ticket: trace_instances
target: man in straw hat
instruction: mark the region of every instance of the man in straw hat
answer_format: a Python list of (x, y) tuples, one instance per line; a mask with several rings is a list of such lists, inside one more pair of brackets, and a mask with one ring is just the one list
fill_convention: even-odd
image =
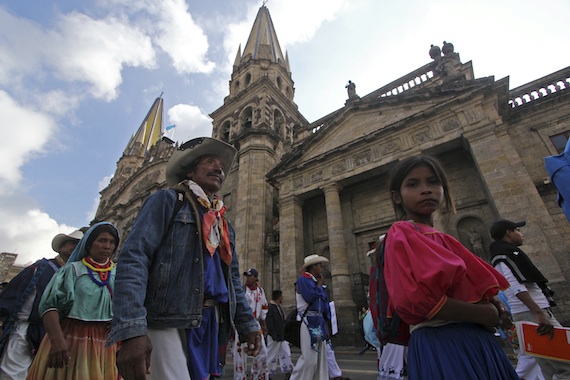
[(240, 335), (247, 341), (246, 352), (254, 356), (259, 353), (261, 342), (258, 323), (247, 303), (240, 280), (240, 272), (235, 247), (235, 232), (224, 216), (226, 208), (216, 194), (220, 189), (236, 155), (236, 149), (230, 145), (215, 139), (204, 137), (185, 142), (171, 156), (166, 169), (167, 184), (172, 188), (152, 194), (143, 206), (121, 250), (118, 261), (113, 302), (114, 315), (108, 343), (123, 342), (116, 358), (123, 379), (203, 379), (220, 374), (218, 348), (229, 341), (231, 320)]
[(306, 257), (303, 265), (299, 270), (301, 274), (296, 283), (296, 301), (298, 313), (298, 318), (304, 316), (300, 332), (301, 354), (294, 368), (290, 380), (296, 380), (310, 379), (329, 380), (326, 342), (329, 338), (325, 318), (331, 319), (328, 297), (322, 285), (323, 279), (323, 264), (330, 261), (325, 257), (314, 254)]
[(38, 306), (45, 289), (53, 275), (68, 259), (83, 235), (82, 231), (76, 230), (68, 235), (61, 233), (56, 235), (52, 240), (52, 249), (59, 254), (55, 258), (39, 260), (19, 273), (6, 287), (0, 296), (0, 315), (4, 321), (3, 326), (4, 330), (0, 342), (0, 352), (4, 351), (0, 360), (0, 379), (25, 379), (34, 356), (45, 333), (42, 319), (38, 313)]

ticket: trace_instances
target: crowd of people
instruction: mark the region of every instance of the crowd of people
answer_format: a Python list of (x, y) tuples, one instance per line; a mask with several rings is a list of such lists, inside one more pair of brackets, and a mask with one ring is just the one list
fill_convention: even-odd
[[(233, 226), (225, 217), (226, 207), (218, 194), (237, 152), (233, 146), (218, 140), (205, 137), (190, 140), (175, 150), (167, 165), (166, 177), (169, 188), (152, 194), (145, 202), (121, 248), (117, 263), (113, 261), (120, 242), (119, 230), (107, 221), (67, 234), (57, 234), (51, 243), (57, 257), (39, 260), (16, 276), (0, 293), (0, 316), (4, 319), (0, 343), (0, 379), (62, 380), (67, 379), (188, 379), (200, 380), (223, 377), (226, 348), (231, 346), (234, 380), (268, 380), (280, 372), (289, 380), (344, 380), (331, 343), (331, 304), (322, 276), (329, 259), (313, 253), (305, 257), (295, 284), (296, 317), (300, 324), (300, 356), (294, 365), (290, 346), (282, 333), (286, 317), (281, 289), (273, 290), (269, 303), (255, 268), (240, 272)], [(521, 378), (570, 379), (570, 364), (559, 360), (531, 357), (520, 350), (518, 365), (514, 367), (494, 336), (497, 329), (513, 332), (513, 322), (529, 321), (536, 323), (536, 333), (551, 338), (555, 327), (562, 327), (551, 312), (555, 303), (546, 278), (520, 248), (524, 239), (521, 229), (526, 223), (500, 219), (490, 227), (492, 263), (487, 263), (449, 235), (434, 229), (434, 213), (441, 209), (453, 213), (454, 207), (447, 177), (440, 163), (430, 156), (414, 156), (401, 160), (390, 173), (390, 195), (398, 219), (379, 243), (383, 248), (372, 269), (382, 268), (372, 280), (370, 298), (372, 313), (362, 310), (363, 334), (376, 330), (367, 348), (374, 346), (378, 353), (378, 379), (517, 379)], [(381, 322), (397, 318), (410, 336), (403, 342), (390, 341), (390, 334), (385, 334)], [(379, 291), (386, 308), (378, 304)]]

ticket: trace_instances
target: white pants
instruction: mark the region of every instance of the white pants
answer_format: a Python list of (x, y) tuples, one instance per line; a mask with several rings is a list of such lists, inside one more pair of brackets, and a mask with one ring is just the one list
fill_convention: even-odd
[(342, 376), (342, 372), (340, 368), (337, 363), (335, 355), (331, 345), (330, 341), (326, 343), (327, 357), (327, 361), (329, 373), (329, 377), (332, 378), (340, 377)]
[[(237, 330), (236, 333), (234, 343), (232, 350), (232, 355), (234, 366), (234, 380), (244, 380), (248, 378), (247, 373), (247, 366), (248, 356), (245, 351), (247, 344), (239, 342)], [(258, 355), (252, 358), (252, 365), (250, 378), (254, 380), (264, 380), (268, 379), (267, 347), (262, 336), (261, 343), (261, 349)]]
[(271, 336), (267, 336), (267, 361), (270, 375), (275, 375), (277, 372), (277, 363), (279, 362), (280, 369), (282, 373), (291, 373), (293, 369), (293, 364), (292, 364), (290, 347), (288, 341), (274, 341)]
[(149, 380), (163, 380), (167, 379), (186, 380), (191, 380), (187, 364), (187, 360), (183, 341), (180, 334), (186, 331), (173, 328), (167, 329), (149, 329), (147, 334), (151, 341), (153, 347), (150, 364), (151, 374), (146, 378)]
[(9, 338), (8, 344), (5, 348), (4, 352), (0, 361), (0, 380), (25, 380), (30, 366), (33, 360), (33, 357), (30, 346), (26, 339), (29, 322), (17, 322), (14, 326)]
[(398, 345), (392, 343), (388, 343), (382, 348), (380, 357), (379, 358), (379, 375), (378, 379), (404, 379), (408, 376), (404, 376), (407, 358), (407, 346)]
[(327, 359), (327, 345), (324, 341), (319, 343), (317, 347), (318, 352), (313, 349), (311, 345), (311, 337), (307, 325), (302, 322), (300, 332), (301, 354), (294, 368), (290, 380), (329, 380), (329, 375)]
[(517, 362), (516, 371), (518, 376), (522, 379), (545, 380), (540, 367), (536, 361), (535, 357), (525, 354), (520, 353), (520, 350), (517, 349)]

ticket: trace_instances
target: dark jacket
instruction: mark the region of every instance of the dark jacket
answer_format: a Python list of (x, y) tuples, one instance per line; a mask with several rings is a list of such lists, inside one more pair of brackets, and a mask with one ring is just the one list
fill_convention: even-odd
[(281, 314), (277, 305), (270, 302), (269, 305), (268, 313), (266, 317), (266, 324), (268, 331), (268, 335), (270, 335), (274, 341), (285, 341), (283, 332), (284, 324), (284, 320), (285, 316)]
[(11, 280), (0, 295), (0, 316), (4, 321), (5, 328), (2, 340), (1, 345), (5, 344), (5, 340), (9, 335), (12, 323), (15, 322), (17, 315), (28, 298), (32, 293), (35, 288), (36, 291), (31, 312), (28, 320), (30, 324), (27, 335), (33, 350), (37, 349), (45, 333), (41, 317), (38, 313), (38, 306), (47, 285), (56, 271), (61, 267), (55, 258), (49, 260), (44, 258), (38, 261), (26, 268)]
[[(151, 195), (144, 204), (121, 250), (118, 261), (113, 299), (113, 318), (112, 327), (109, 337), (109, 344), (134, 337), (147, 334), (147, 326), (153, 328), (176, 328), (180, 329), (199, 327), (202, 321), (202, 313), (204, 294), (204, 270), (202, 261), (204, 244), (202, 240), (199, 206), (194, 194), (190, 193), (186, 185), (178, 189), (186, 192), (186, 201), (172, 219), (177, 199), (177, 193), (174, 189), (162, 190)], [(222, 263), (222, 268), (226, 274), (229, 297), (229, 304), (220, 307), (220, 342), (224, 342), (229, 336), (230, 324), (243, 336), (250, 332), (259, 331), (259, 324), (253, 317), (242, 287), (237, 254), (235, 250), (235, 233), (233, 227), (228, 222), (232, 255), (231, 266)]]

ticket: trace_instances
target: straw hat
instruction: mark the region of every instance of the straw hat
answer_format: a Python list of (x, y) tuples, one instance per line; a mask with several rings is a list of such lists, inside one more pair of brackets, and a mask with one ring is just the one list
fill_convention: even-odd
[(201, 156), (210, 154), (218, 157), (223, 163), (225, 172), (229, 172), (234, 159), (237, 152), (236, 148), (222, 141), (207, 137), (200, 137), (188, 141), (182, 144), (172, 155), (168, 162), (166, 170), (166, 178), (168, 186), (174, 186), (183, 180), (187, 178), (187, 173), (190, 165)]
[(52, 248), (54, 251), (59, 253), (59, 250), (63, 244), (67, 241), (79, 241), (83, 236), (83, 232), (79, 230), (75, 230), (77, 231), (74, 231), (68, 235), (61, 233), (56, 235), (52, 240)]
[(308, 266), (309, 266), (320, 263), (329, 262), (329, 261), (326, 257), (317, 255), (318, 254), (314, 254), (308, 256), (304, 258), (304, 262), (303, 266), (299, 269), (300, 272), (304, 272)]

